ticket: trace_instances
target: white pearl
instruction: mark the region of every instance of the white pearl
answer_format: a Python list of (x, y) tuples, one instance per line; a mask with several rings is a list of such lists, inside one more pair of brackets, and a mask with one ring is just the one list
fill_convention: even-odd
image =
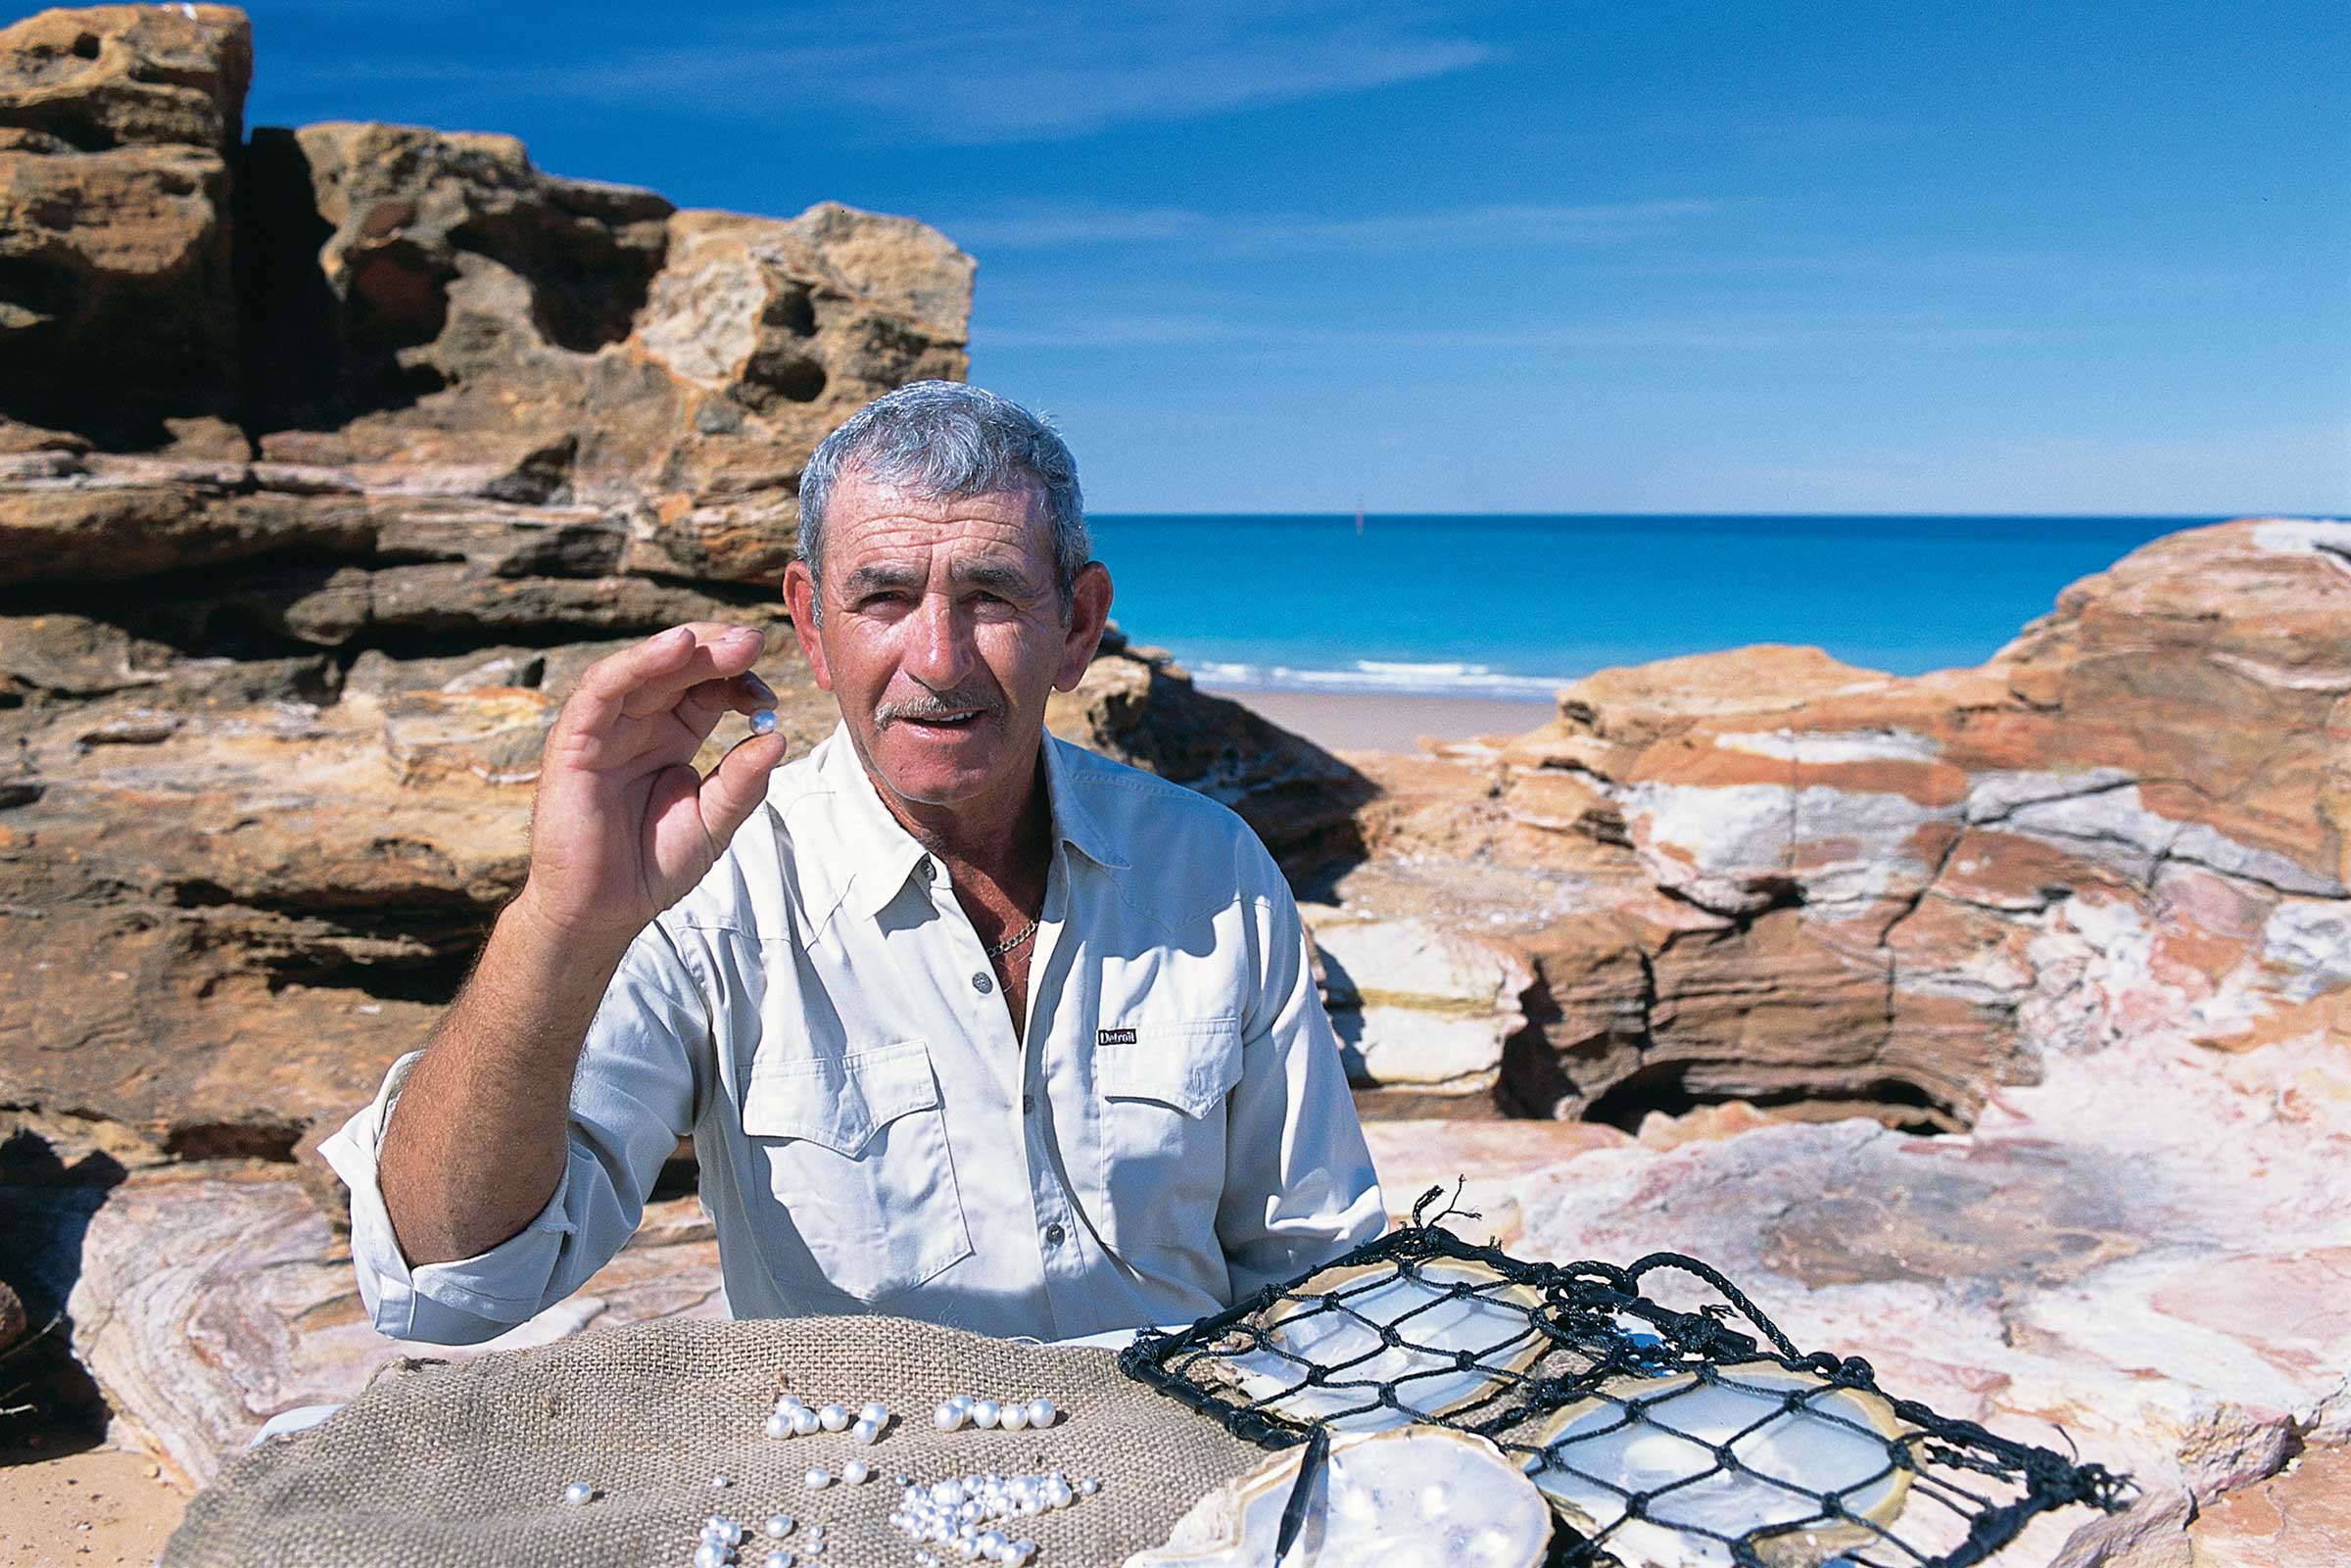
[(870, 1469), (864, 1460), (852, 1458), (842, 1468), (840, 1479), (849, 1485), (861, 1485), (870, 1478)]
[(1067, 1506), (1073, 1499), (1073, 1491), (1066, 1481), (1056, 1478), (1048, 1482), (1041, 1498), (1049, 1509)]
[(809, 1436), (820, 1430), (821, 1423), (817, 1412), (804, 1406), (795, 1406), (790, 1413), (792, 1430), (795, 1436)]
[(693, 1559), (695, 1568), (724, 1568), (728, 1555), (723, 1547), (706, 1540), (696, 1548)]
[(987, 1400), (978, 1400), (971, 1405), (970, 1413), (973, 1424), (983, 1429), (993, 1429), (997, 1424), (1001, 1411), (999, 1406), (995, 1402)]
[(804, 1486), (811, 1490), (822, 1489), (831, 1485), (833, 1478), (829, 1470), (821, 1466), (808, 1468), (804, 1476)]
[(949, 1402), (940, 1403), (935, 1412), (934, 1421), (936, 1427), (942, 1432), (953, 1432), (963, 1426), (966, 1418), (965, 1411)]
[(966, 1491), (961, 1481), (949, 1479), (935, 1484), (931, 1490), (931, 1498), (933, 1502), (945, 1507), (953, 1507), (965, 1500)]
[(793, 1435), (792, 1423), (788, 1416), (780, 1412), (768, 1416), (763, 1424), (763, 1430), (766, 1436), (772, 1439), (786, 1438)]
[(818, 1419), (824, 1431), (837, 1433), (843, 1431), (849, 1426), (851, 1417), (843, 1405), (836, 1402), (824, 1405), (818, 1412)]
[(983, 1554), (992, 1559), (1007, 1544), (1007, 1538), (997, 1531), (984, 1531), (975, 1538), (976, 1544)]
[(563, 1500), (566, 1504), (575, 1506), (584, 1504), (591, 1500), (594, 1495), (593, 1488), (586, 1482), (573, 1482), (566, 1485), (563, 1491)]
[(803, 1401), (791, 1394), (780, 1394), (775, 1402), (777, 1410), (788, 1415), (792, 1411), (805, 1407)]
[(793, 1554), (788, 1550), (778, 1549), (768, 1553), (763, 1560), (762, 1568), (793, 1568)]
[(1016, 1568), (1027, 1563), (1038, 1550), (1036, 1543), (1026, 1538), (1012, 1543), (1011, 1555), (1008, 1560)]
[(963, 1411), (968, 1412), (977, 1402), (973, 1396), (966, 1394), (958, 1394), (950, 1397), (945, 1402), (952, 1405)]
[(769, 1516), (762, 1526), (763, 1533), (771, 1539), (781, 1539), (789, 1535), (794, 1527), (795, 1522), (792, 1516), (780, 1513)]
[(714, 1490), (723, 1490), (729, 1488), (732, 1484), (727, 1476), (721, 1474), (712, 1476), (708, 1485)]
[(1099, 1482), (1094, 1478), (1088, 1477), (1080, 1480), (1078, 1484), (1077, 1490), (1080, 1495), (1090, 1497), (1095, 1495), (1099, 1489)]
[(880, 1427), (888, 1424), (890, 1413), (886, 1405), (878, 1402), (867, 1402), (857, 1413), (857, 1420)]
[(871, 1446), (879, 1440), (881, 1430), (878, 1423), (860, 1419), (851, 1427), (850, 1436), (855, 1443), (864, 1446)]
[(1029, 1424), (1033, 1428), (1042, 1430), (1053, 1425), (1057, 1414), (1056, 1406), (1050, 1399), (1036, 1398), (1029, 1402), (1027, 1408)]
[(1026, 1406), (1018, 1402), (1007, 1402), (999, 1411), (996, 1424), (1001, 1431), (1017, 1432), (1026, 1428), (1028, 1421)]

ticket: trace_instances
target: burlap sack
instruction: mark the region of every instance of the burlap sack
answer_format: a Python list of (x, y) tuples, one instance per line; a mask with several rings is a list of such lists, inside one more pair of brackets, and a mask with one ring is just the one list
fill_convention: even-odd
[[(319, 1426), (241, 1458), (192, 1503), (162, 1557), (162, 1568), (653, 1568), (688, 1565), (702, 1522), (715, 1511), (744, 1522), (744, 1563), (755, 1568), (768, 1548), (755, 1527), (774, 1511), (829, 1527), (818, 1568), (908, 1568), (918, 1547), (885, 1521), (900, 1499), (893, 1473), (928, 1481), (973, 1472), (1030, 1473), (1055, 1468), (1100, 1479), (1098, 1494), (1017, 1525), (1041, 1547), (1035, 1568), (1117, 1564), (1160, 1541), (1200, 1496), (1268, 1457), (1189, 1409), (1118, 1372), (1111, 1351), (1027, 1347), (893, 1317), (647, 1323), (455, 1364), (395, 1362), (357, 1401)], [(880, 1444), (859, 1449), (845, 1433), (769, 1440), (761, 1427), (780, 1387), (810, 1401), (885, 1402), (897, 1417)], [(1049, 1431), (938, 1433), (931, 1420), (936, 1403), (956, 1392), (1000, 1399), (1047, 1396), (1066, 1413)], [(878, 1476), (865, 1486), (807, 1490), (804, 1471), (864, 1457)], [(593, 1503), (565, 1506), (561, 1490), (575, 1479), (598, 1489)]]

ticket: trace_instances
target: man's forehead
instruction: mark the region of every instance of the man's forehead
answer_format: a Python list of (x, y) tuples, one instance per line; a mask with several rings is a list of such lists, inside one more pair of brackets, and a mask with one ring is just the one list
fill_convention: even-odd
[(1025, 562), (1039, 560), (1050, 546), (1042, 493), (1034, 485), (957, 498), (939, 498), (902, 492), (888, 486), (862, 482), (842, 485), (828, 504), (826, 551), (829, 560), (851, 572), (869, 564), (954, 564), (981, 557)]

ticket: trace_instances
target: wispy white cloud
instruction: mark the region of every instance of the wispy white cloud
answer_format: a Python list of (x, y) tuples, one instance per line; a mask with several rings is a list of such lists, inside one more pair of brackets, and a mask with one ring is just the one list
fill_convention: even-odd
[(666, 14), (667, 46), (648, 48), (635, 12), (625, 38), (598, 39), (586, 20), (581, 33), (527, 61), (455, 61), (377, 50), (363, 64), (320, 64), (314, 81), (280, 81), (292, 93), (359, 79), (641, 107), (650, 100), (675, 109), (744, 119), (815, 108), (857, 114), (895, 132), (939, 142), (972, 144), (1069, 137), (1122, 123), (1162, 121), (1363, 91), (1454, 74), (1500, 58), (1497, 47), (1449, 24), (1426, 6), (1396, 0), (1128, 0), (1122, 4), (1050, 5), (1032, 0), (970, 0), (951, 14), (866, 0), (786, 7), (709, 6)]
[(1519, 247), (1594, 243), (1650, 236), (1722, 212), (1730, 203), (1693, 198), (1607, 204), (1491, 204), (1340, 218), (1289, 213), (1209, 213), (1172, 208), (1034, 208), (962, 218), (940, 215), (936, 225), (974, 252), (1173, 244), (1230, 254), (1391, 250), (1432, 245), (1456, 247), (1501, 243)]
[(2341, 514), (2351, 509), (2351, 426), (2315, 424), (2119, 437), (2058, 431), (2037, 436), (1959, 438), (1929, 444), (1864, 446), (1801, 460), (1727, 467), (1720, 476), (1726, 495), (1797, 497), (1792, 504), (1827, 511), (1904, 510), (1931, 504), (1955, 510), (2208, 515), (2267, 512)]

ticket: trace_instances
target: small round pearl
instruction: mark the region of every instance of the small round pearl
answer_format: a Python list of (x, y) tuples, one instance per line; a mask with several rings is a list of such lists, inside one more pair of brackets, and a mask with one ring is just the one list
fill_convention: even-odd
[(935, 1484), (931, 1489), (931, 1500), (943, 1507), (954, 1507), (966, 1499), (966, 1489), (959, 1480), (949, 1479)]
[(862, 1485), (870, 1478), (871, 1470), (864, 1460), (852, 1458), (842, 1468), (840, 1479), (849, 1485)]
[(778, 1411), (788, 1415), (792, 1411), (805, 1407), (804, 1402), (795, 1396), (789, 1394), (779, 1394), (774, 1404)]
[(987, 1400), (978, 1400), (971, 1405), (970, 1414), (973, 1424), (983, 1429), (992, 1429), (997, 1425), (1001, 1412), (1000, 1407), (995, 1402)]
[(749, 719), (749, 727), (754, 736), (765, 736), (774, 733), (778, 722), (776, 713), (771, 709), (754, 710)]
[(1023, 1539), (1012, 1543), (1009, 1556), (1006, 1560), (1017, 1568), (1027, 1563), (1036, 1552), (1038, 1548), (1034, 1542), (1027, 1539)]
[(693, 1558), (694, 1568), (723, 1568), (730, 1554), (719, 1544), (705, 1541), (696, 1546)]
[(1030, 1426), (1040, 1430), (1053, 1426), (1058, 1412), (1053, 1401), (1043, 1398), (1030, 1400), (1026, 1409)]
[(804, 1406), (796, 1406), (789, 1412), (794, 1436), (809, 1436), (820, 1430), (821, 1422), (817, 1412)]
[(1080, 1495), (1090, 1497), (1095, 1495), (1099, 1489), (1099, 1482), (1094, 1478), (1088, 1477), (1080, 1480), (1076, 1487)]
[(764, 1557), (762, 1568), (793, 1568), (793, 1555), (790, 1550), (778, 1549), (770, 1552)]
[(1000, 1430), (1011, 1432), (1024, 1430), (1028, 1424), (1027, 1407), (1018, 1402), (1005, 1403), (999, 1411), (996, 1424)]
[(786, 1415), (780, 1412), (768, 1416), (763, 1423), (763, 1430), (766, 1436), (772, 1439), (786, 1438), (793, 1435), (791, 1419)]
[(832, 1473), (824, 1467), (810, 1467), (804, 1474), (804, 1486), (811, 1490), (823, 1489), (831, 1485), (833, 1481)]
[(880, 1427), (888, 1424), (890, 1413), (887, 1406), (879, 1402), (867, 1402), (857, 1413), (857, 1420)]
[(789, 1535), (794, 1527), (795, 1521), (792, 1516), (779, 1513), (768, 1517), (763, 1524), (762, 1531), (769, 1539), (781, 1539)]
[(708, 1485), (714, 1490), (725, 1490), (732, 1485), (731, 1480), (726, 1476), (721, 1474), (712, 1476)]
[(954, 1406), (963, 1411), (968, 1412), (977, 1402), (973, 1396), (966, 1394), (958, 1394), (950, 1397), (945, 1402)]
[(853, 1441), (862, 1446), (870, 1446), (879, 1441), (881, 1433), (880, 1424), (860, 1419), (850, 1428), (850, 1435)]
[(565, 1485), (562, 1496), (565, 1504), (576, 1506), (590, 1502), (594, 1495), (594, 1490), (590, 1484), (576, 1481)]
[(845, 1407), (839, 1402), (825, 1404), (817, 1413), (820, 1424), (825, 1431), (837, 1433), (843, 1431), (850, 1425), (851, 1418)]

